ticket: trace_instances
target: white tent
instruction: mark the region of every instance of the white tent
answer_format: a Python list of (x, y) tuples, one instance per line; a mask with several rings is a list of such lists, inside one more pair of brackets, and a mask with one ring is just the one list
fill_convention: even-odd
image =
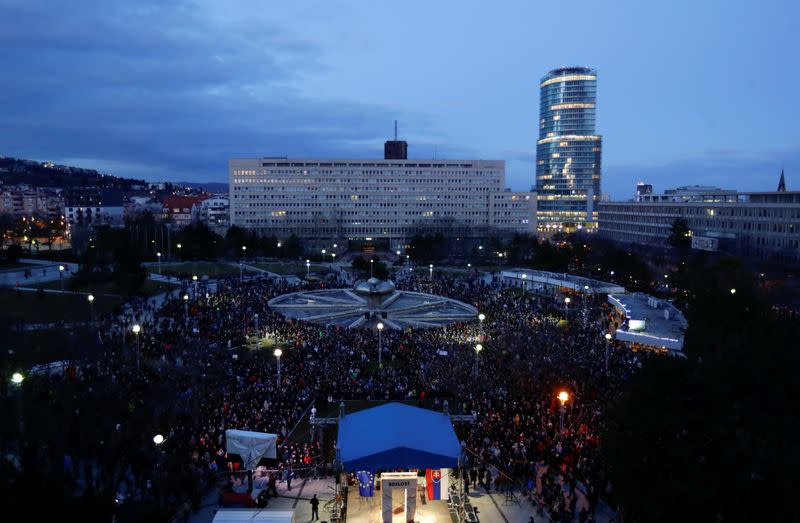
[(238, 523), (242, 522), (263, 523), (295, 523), (294, 512), (290, 510), (264, 509), (221, 509), (216, 512), (212, 523)]
[(276, 445), (277, 435), (273, 434), (257, 432), (229, 429), (225, 431), (227, 444), (226, 451), (231, 454), (237, 454), (242, 458), (245, 470), (251, 470), (255, 468), (262, 457), (276, 459)]

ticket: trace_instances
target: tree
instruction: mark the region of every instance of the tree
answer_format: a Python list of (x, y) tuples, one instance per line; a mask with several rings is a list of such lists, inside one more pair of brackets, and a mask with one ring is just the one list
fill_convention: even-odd
[(800, 389), (796, 376), (800, 370), (800, 356), (795, 348), (800, 332), (799, 320), (782, 315), (758, 301), (749, 275), (734, 258), (714, 260), (691, 271), (687, 315), (689, 323), (684, 344), (685, 359), (648, 358), (609, 411), (608, 429), (603, 439), (603, 453), (609, 465), (610, 478), (621, 503), (634, 519), (659, 522), (690, 518), (697, 521), (724, 520), (795, 521), (800, 515), (792, 494), (800, 489), (796, 471), (800, 461), (800, 448), (795, 444), (800, 418), (795, 402)]
[(23, 248), (18, 244), (12, 244), (6, 248), (4, 254), (9, 264), (16, 264), (23, 254)]
[(681, 217), (677, 217), (673, 221), (668, 239), (670, 245), (676, 248), (683, 249), (688, 249), (691, 245), (691, 232), (687, 220)]

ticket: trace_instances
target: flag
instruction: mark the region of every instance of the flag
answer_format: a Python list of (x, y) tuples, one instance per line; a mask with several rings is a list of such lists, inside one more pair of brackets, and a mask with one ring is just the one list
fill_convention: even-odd
[(449, 485), (449, 469), (426, 469), (426, 476), (427, 496), (429, 500), (437, 500), (446, 499)]

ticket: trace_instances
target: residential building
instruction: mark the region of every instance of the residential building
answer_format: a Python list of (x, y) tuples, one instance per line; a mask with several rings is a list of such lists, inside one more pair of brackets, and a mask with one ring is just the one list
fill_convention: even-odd
[(230, 199), (226, 196), (222, 196), (216, 195), (209, 198), (202, 200), (199, 204), (195, 204), (197, 220), (211, 227), (228, 227), (230, 219)]
[(161, 197), (162, 209), (161, 217), (163, 221), (168, 222), (177, 227), (181, 227), (190, 224), (194, 221), (196, 212), (195, 207), (208, 197), (206, 196), (179, 196), (170, 195)]
[(371, 241), (375, 238), (397, 246), (417, 232), (438, 232), (466, 237), (483, 237), (493, 231), (508, 232), (535, 232), (535, 201), (531, 193), (505, 191), (505, 162), (493, 160), (402, 160), (250, 158), (229, 161), (231, 224), (257, 230), (260, 234), (287, 237), (293, 233), (305, 239), (329, 240), (333, 238)]
[(10, 214), (16, 216), (36, 216), (47, 219), (60, 219), (64, 209), (64, 201), (61, 193), (61, 189), (44, 187), (33, 187), (26, 185), (3, 186), (0, 190), (0, 214)]
[(77, 227), (102, 225), (121, 226), (124, 222), (124, 193), (118, 189), (80, 188), (67, 191), (65, 198), (65, 216), (69, 227)]
[(620, 242), (667, 245), (675, 219), (684, 218), (688, 224), (694, 248), (708, 250), (719, 250), (762, 259), (770, 258), (789, 263), (800, 263), (800, 191), (740, 192), (705, 186), (689, 186), (666, 191), (662, 194), (641, 195), (637, 201), (599, 203), (599, 233), (603, 236)]
[(600, 200), (600, 182), (602, 137), (595, 132), (597, 72), (588, 67), (566, 67), (553, 70), (543, 77), (540, 84), (540, 104), (539, 139), (537, 143), (536, 190), (538, 231), (542, 233), (567, 232), (584, 229), (594, 231), (597, 225), (597, 205)]

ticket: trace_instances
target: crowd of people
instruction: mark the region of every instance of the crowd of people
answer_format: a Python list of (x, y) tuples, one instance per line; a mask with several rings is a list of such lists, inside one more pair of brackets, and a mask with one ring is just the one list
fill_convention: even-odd
[[(104, 357), (82, 363), (72, 372), (47, 379), (75, 381), (76, 398), (99, 395), (126, 403), (119, 422), (108, 428), (122, 441), (136, 441), (135, 452), (112, 478), (97, 467), (97, 448), (77, 438), (68, 439), (68, 489), (115, 480), (114, 492), (125, 492), (131, 499), (153, 499), (165, 510), (185, 503), (196, 508), (211, 485), (225, 484), (240, 467), (239, 457), (226, 454), (225, 430), (230, 428), (278, 434), (278, 457), (273, 473), (278, 482), (321, 468), (332, 461), (331, 444), (310, 431), (296, 429), (312, 408), (334, 412), (340, 400), (418, 400), (439, 409), (447, 399), (451, 413), (475, 414), (475, 422), (457, 427), (465, 446), (461, 471), (476, 487), (513, 489), (524, 494), (555, 521), (590, 520), (599, 497), (614, 498), (598, 451), (607, 403), (637, 366), (642, 355), (613, 349), (607, 364), (600, 312), (587, 303), (587, 313), (562, 322), (564, 311), (552, 308), (552, 298), (514, 292), (476, 272), (454, 276), (407, 273), (398, 282), (399, 288), (441, 295), (470, 303), (485, 315), (484, 321), (435, 329), (391, 330), (383, 331), (383, 367), (377, 366), (377, 332), (370, 329), (350, 329), (289, 320), (269, 309), (269, 299), (298, 288), (282, 279), (261, 278), (187, 282), (185, 288), (164, 297), (131, 303), (121, 315), (105, 319), (99, 330)], [(283, 348), (281, 378), (278, 382), (272, 347)], [(157, 432), (165, 437), (153, 451), (152, 435)], [(562, 390), (570, 395), (563, 408), (556, 396)], [(315, 288), (328, 283), (303, 281), (302, 287)], [(577, 509), (577, 491), (581, 492), (587, 505)], [(476, 342), (485, 348), (476, 357)]]

